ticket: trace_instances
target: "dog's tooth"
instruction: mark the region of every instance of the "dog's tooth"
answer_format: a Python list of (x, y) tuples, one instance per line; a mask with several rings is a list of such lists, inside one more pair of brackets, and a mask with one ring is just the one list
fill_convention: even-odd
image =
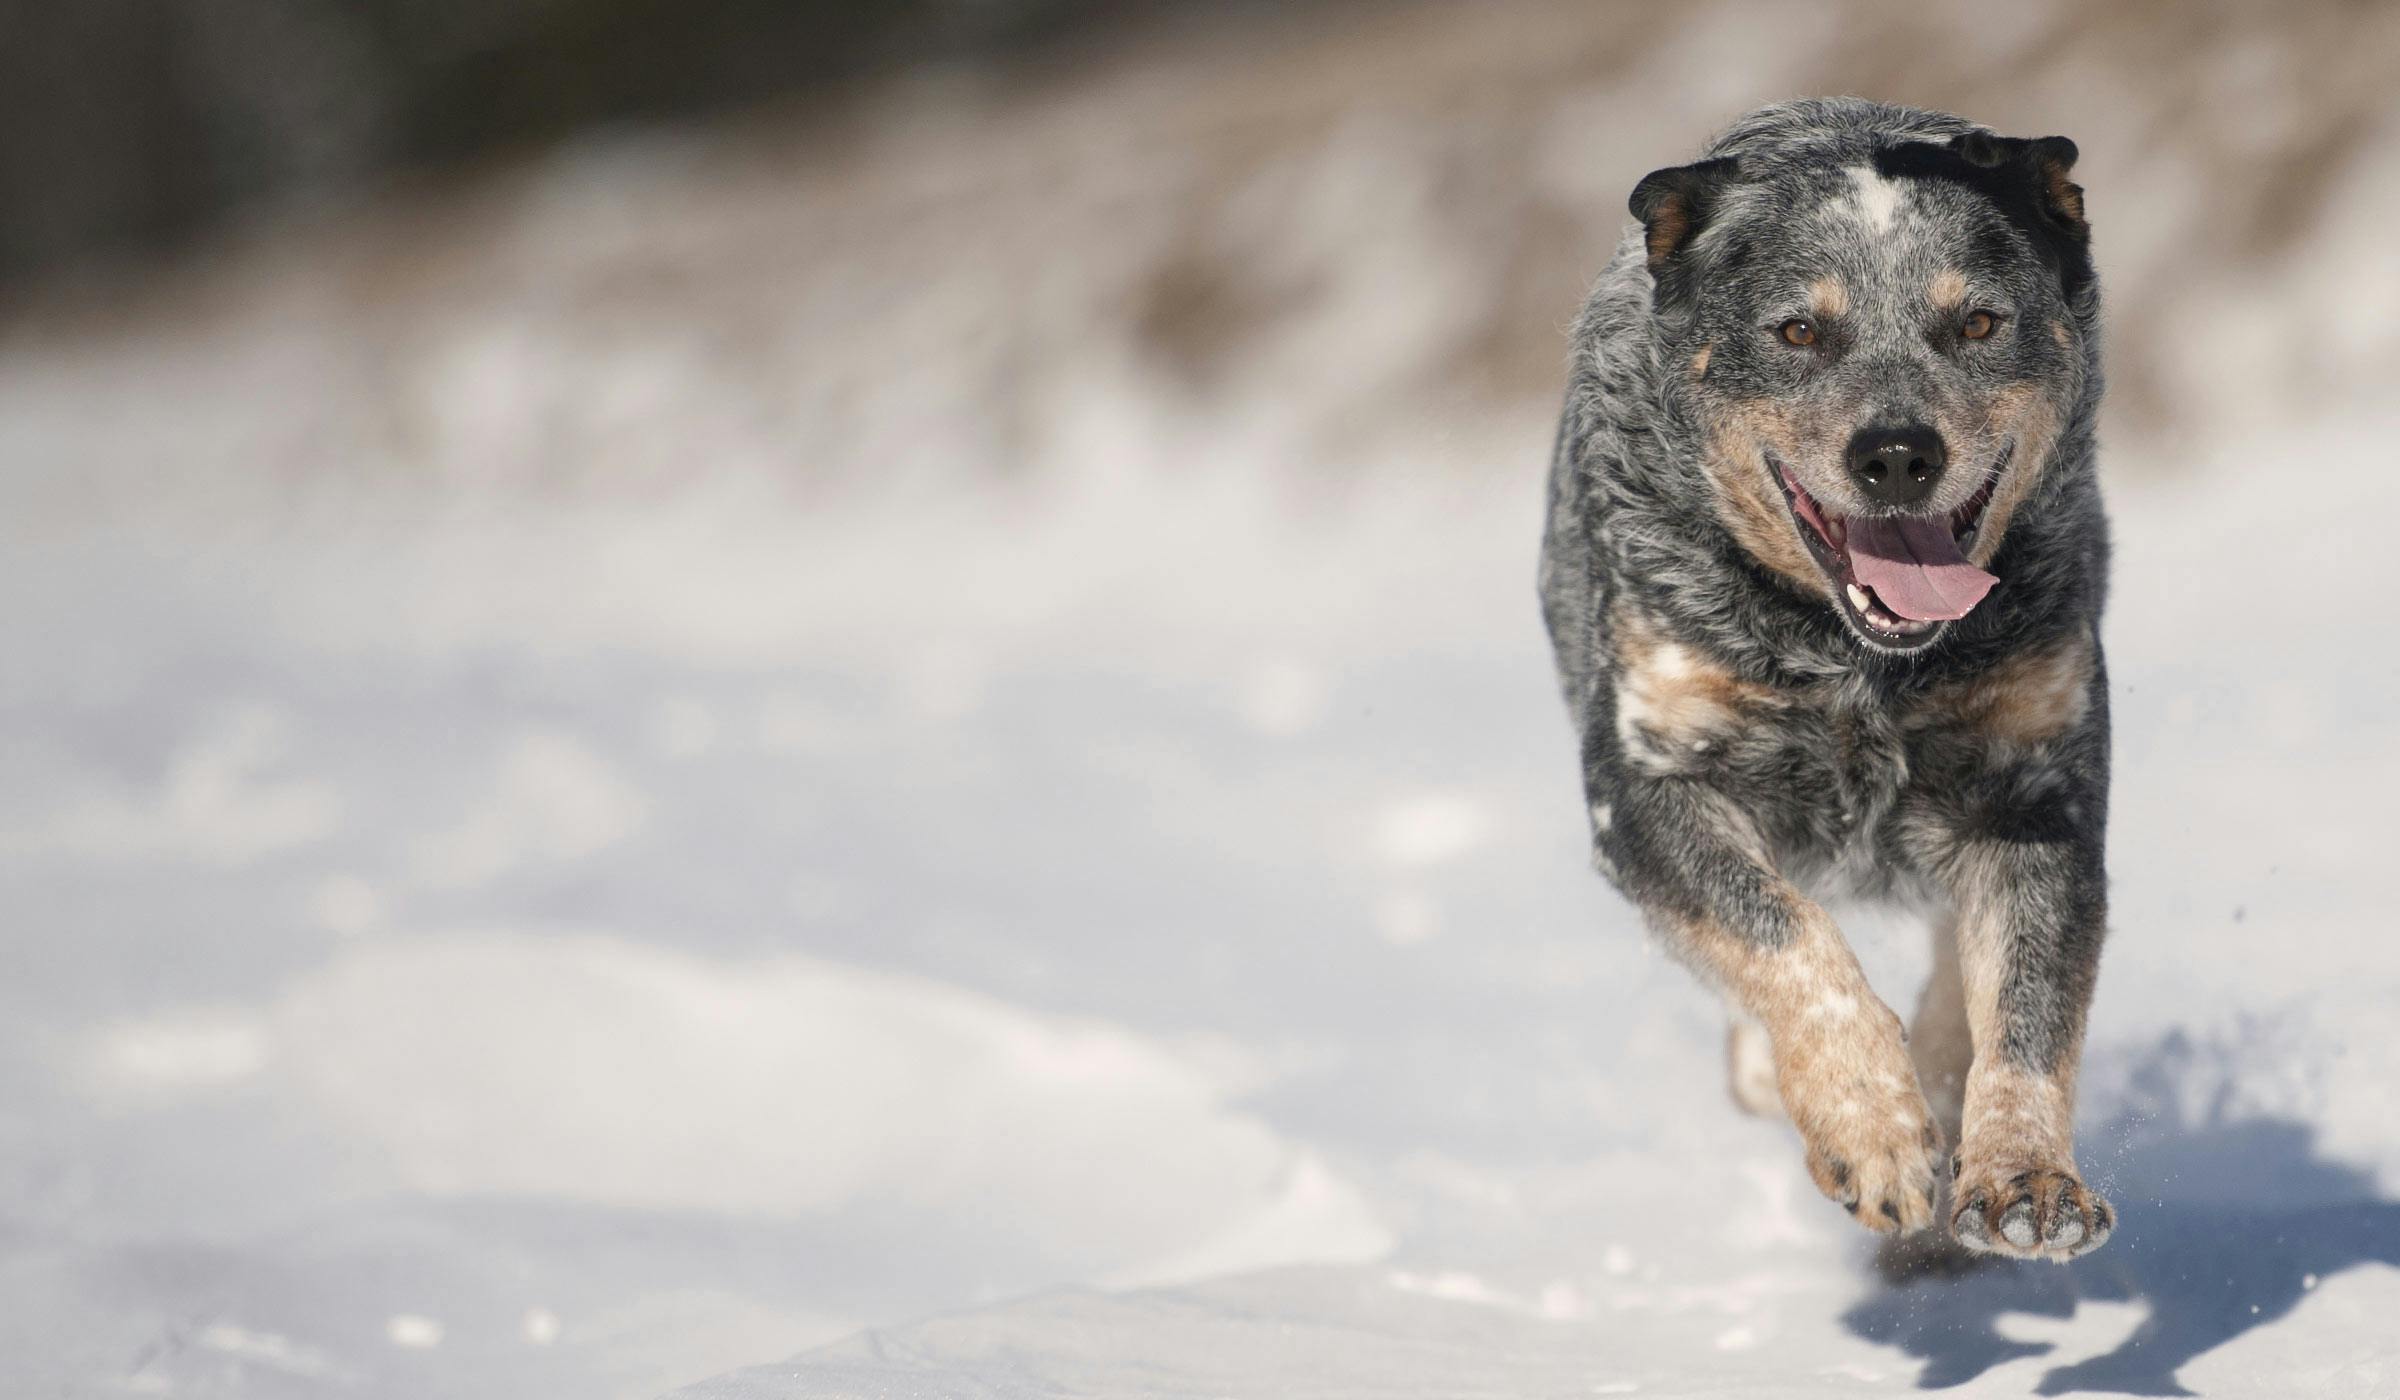
[(1853, 583), (1846, 586), (1846, 592), (1849, 599), (1858, 609), (1865, 613), (1870, 607), (1869, 597), (1859, 585)]

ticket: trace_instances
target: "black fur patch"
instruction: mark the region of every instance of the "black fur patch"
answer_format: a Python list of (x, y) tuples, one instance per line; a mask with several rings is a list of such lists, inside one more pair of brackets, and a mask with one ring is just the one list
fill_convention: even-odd
[[(1884, 177), (1940, 179), (1963, 185), (1989, 199), (2056, 272), (2066, 295), (2074, 300), (2093, 280), (2088, 227), (2081, 205), (2082, 189), (2064, 180), (2079, 154), (2073, 142), (2064, 137), (2008, 138), (1975, 131), (1942, 144), (1911, 140), (1876, 148), (1873, 167)], [(2071, 202), (2060, 199), (2060, 189), (2073, 192)]]

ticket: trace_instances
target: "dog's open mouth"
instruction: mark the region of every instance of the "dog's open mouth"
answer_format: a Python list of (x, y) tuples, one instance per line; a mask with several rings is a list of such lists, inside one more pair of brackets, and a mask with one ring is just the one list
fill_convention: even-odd
[(2011, 443), (1967, 502), (1942, 516), (1844, 517), (1828, 513), (1781, 462), (1770, 460), (1805, 541), (1854, 621), (1879, 644), (1891, 650), (1911, 650), (1930, 643), (1946, 622), (1966, 616), (1998, 581), (1968, 560), (1994, 487), (2013, 447)]

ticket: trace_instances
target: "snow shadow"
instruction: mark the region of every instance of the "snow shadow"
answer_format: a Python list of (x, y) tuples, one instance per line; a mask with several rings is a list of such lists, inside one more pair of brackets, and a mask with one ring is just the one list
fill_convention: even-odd
[(2085, 1300), (2142, 1304), (2148, 1315), (2121, 1344), (2104, 1354), (2049, 1370), (2036, 1387), (2036, 1394), (2194, 1395), (2178, 1378), (2185, 1364), (2253, 1329), (2274, 1323), (2296, 1309), (2324, 1279), (2366, 1263), (2400, 1266), (2400, 1202), (2381, 1198), (2371, 1172), (2321, 1156), (2314, 1126), (2292, 1118), (2236, 1113), (2224, 1088), (2194, 1111), (2191, 1079), (2207, 1077), (2190, 1042), (2178, 1033), (2145, 1057), (2134, 1073), (2132, 1101), (2085, 1150), (2087, 1172), (2118, 1206), (2121, 1227), (2106, 1247), (2068, 1266), (1985, 1261), (1958, 1273), (1928, 1272), (1881, 1289), (1843, 1314), (1852, 1333), (1923, 1359), (1919, 1389), (1959, 1387), (2004, 1362), (2050, 1352), (2053, 1344), (2006, 1337), (1999, 1324), (2009, 1314), (2071, 1319)]

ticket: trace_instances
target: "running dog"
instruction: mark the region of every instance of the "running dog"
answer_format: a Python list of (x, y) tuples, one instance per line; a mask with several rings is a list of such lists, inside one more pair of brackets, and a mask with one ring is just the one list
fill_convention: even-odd
[[(1693, 164), (1655, 171), (1633, 189), (1629, 233), (1581, 313), (1548, 497), (1541, 596), (1581, 754), (1596, 867), (1639, 907), (1657, 938), (1729, 999), (1734, 1094), (1748, 1107), (1788, 1114), (1817, 1187), (1876, 1232), (1907, 1234), (1938, 1223), (1947, 1165), (1949, 1229), (1969, 1250), (2062, 1261), (2102, 1245), (2115, 1224), (2110, 1205), (2080, 1179), (2071, 1143), (2075, 1076), (2104, 930), (2109, 721), (2099, 630), (2109, 546), (2095, 468), (2099, 303), (2071, 140), (2003, 138), (1958, 117), (1849, 98), (1772, 105), (1737, 121)], [(1895, 900), (1933, 916), (1935, 968), (1909, 1031), (1875, 993), (1820, 898)]]

